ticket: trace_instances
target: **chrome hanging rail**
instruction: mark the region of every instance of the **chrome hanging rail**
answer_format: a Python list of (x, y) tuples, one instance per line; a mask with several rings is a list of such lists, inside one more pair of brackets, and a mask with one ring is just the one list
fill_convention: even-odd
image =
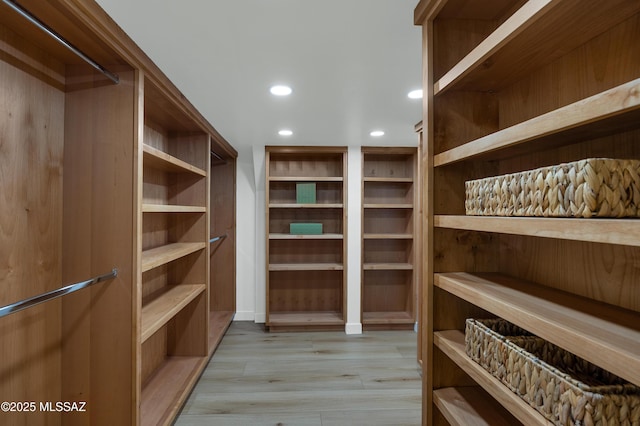
[(220, 165), (229, 163), (227, 161), (227, 160), (215, 152), (216, 151), (210, 150), (210, 155), (212, 159), (212, 166)]
[(4, 3), (55, 39), (74, 53), (94, 68), (103, 74), (117, 85), (119, 82), (119, 78), (117, 74), (112, 73), (96, 62), (48, 26), (21, 6), (12, 0), (2, 0)]
[(8, 305), (4, 307), (0, 308), (0, 318), (8, 315), (31, 307), (36, 305), (74, 292), (93, 285), (103, 281), (109, 280), (117, 277), (118, 270), (114, 268), (110, 273), (99, 276), (86, 281), (73, 284), (36, 296)]
[(212, 243), (225, 238), (227, 237), (227, 234), (223, 234), (225, 235), (218, 236), (210, 239), (210, 243)]

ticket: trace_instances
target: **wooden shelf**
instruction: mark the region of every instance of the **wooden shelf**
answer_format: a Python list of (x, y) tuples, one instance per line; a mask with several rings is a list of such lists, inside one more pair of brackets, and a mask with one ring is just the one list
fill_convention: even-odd
[(342, 264), (336, 263), (299, 263), (279, 264), (269, 263), (269, 271), (342, 271), (344, 268)]
[(476, 387), (460, 387), (458, 388), (451, 387), (434, 390), (433, 395), (434, 403), (441, 413), (452, 426), (466, 426), (470, 425), (479, 426), (501, 426), (499, 425), (512, 426), (518, 422), (502, 407), (498, 404), (480, 388)]
[(528, 2), (511, 16), (499, 27), (434, 84), (434, 95), (436, 95), (454, 84), (477, 68), (489, 58), (493, 54), (502, 48), (552, 9), (555, 5), (552, 0), (537, 0)]
[(142, 204), (142, 212), (145, 213), (206, 213), (206, 207), (200, 206), (185, 206), (175, 205), (153, 204)]
[(414, 324), (414, 319), (410, 312), (406, 312), (402, 311), (398, 312), (388, 312), (382, 311), (372, 312), (368, 312), (364, 311), (362, 315), (363, 315), (363, 324)]
[(366, 209), (413, 209), (413, 204), (409, 203), (367, 203), (362, 206)]
[(329, 239), (339, 239), (339, 240), (343, 239), (343, 234), (330, 234), (308, 235), (286, 234), (269, 234), (269, 240), (281, 240), (304, 239), (312, 240)]
[(206, 243), (202, 242), (196, 242), (194, 243), (174, 243), (159, 247), (143, 251), (142, 254), (142, 273), (152, 269), (188, 255), (202, 249), (206, 248)]
[(211, 356), (219, 345), (226, 332), (233, 320), (235, 312), (231, 311), (211, 311), (209, 315), (209, 346), (210, 354)]
[(634, 95), (640, 92), (640, 78), (632, 81), (526, 121), (491, 134), (434, 156), (434, 166), (436, 167), (470, 159), (499, 150), (530, 142), (538, 145), (542, 143), (568, 143), (623, 129), (636, 125), (640, 120), (640, 96)]
[(434, 217), (434, 226), (436, 227), (508, 234), (600, 243), (616, 244), (640, 247), (640, 222), (636, 219), (610, 219), (592, 218), (588, 219), (570, 218), (497, 217), (487, 216), (438, 215)]
[(398, 234), (370, 233), (366, 233), (368, 234), (363, 234), (363, 238), (366, 239), (413, 239), (413, 234)]
[(294, 182), (292, 181), (299, 182), (343, 182), (345, 178), (341, 177), (337, 177), (315, 176), (270, 176), (267, 181), (274, 182)]
[(269, 208), (304, 209), (326, 209), (328, 208), (337, 209), (345, 207), (341, 203), (311, 204), (285, 203), (280, 203), (276, 204), (272, 203), (269, 204)]
[(502, 88), (516, 81), (531, 70), (542, 67), (577, 47), (609, 28), (638, 12), (640, 6), (635, 2), (616, 0), (605, 2), (598, 0), (581, 0), (578, 7), (590, 13), (576, 14), (576, 1), (557, 2), (550, 0), (534, 0), (526, 3), (458, 63), (434, 83), (434, 96), (454, 87), (458, 90), (470, 89), (485, 92)]
[(434, 285), (464, 300), (468, 301), (513, 323), (635, 384), (640, 386), (640, 314), (557, 290), (514, 279), (497, 274), (440, 273), (434, 275)]
[(542, 415), (529, 405), (480, 365), (467, 356), (465, 349), (465, 338), (464, 333), (458, 330), (447, 330), (434, 333), (434, 344), (454, 362), (464, 370), (473, 380), (484, 388), (490, 395), (504, 407), (506, 407), (516, 418), (526, 425), (552, 425)]
[(412, 177), (402, 177), (398, 178), (386, 177), (366, 177), (366, 175), (363, 179), (364, 182), (373, 182), (396, 183), (413, 183), (413, 180), (414, 181)]
[(363, 270), (413, 270), (413, 265), (408, 263), (363, 263)]
[(277, 326), (284, 325), (288, 326), (321, 325), (343, 325), (344, 321), (340, 313), (336, 312), (308, 312), (271, 312), (269, 318), (269, 325)]
[(160, 150), (145, 144), (143, 147), (143, 161), (145, 165), (148, 165), (160, 170), (179, 173), (193, 173), (205, 177), (207, 172), (184, 161), (170, 155)]
[(152, 426), (170, 424), (188, 397), (191, 390), (208, 361), (208, 357), (168, 357), (143, 387), (141, 394), (141, 405), (140, 410), (141, 424)]
[(165, 287), (150, 301), (143, 305), (141, 315), (141, 342), (144, 342), (169, 321), (179, 312), (207, 288), (205, 284), (184, 284)]

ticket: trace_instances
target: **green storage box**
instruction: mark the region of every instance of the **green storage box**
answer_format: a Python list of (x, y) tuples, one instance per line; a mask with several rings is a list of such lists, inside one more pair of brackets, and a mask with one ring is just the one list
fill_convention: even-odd
[(322, 223), (290, 223), (290, 234), (299, 235), (322, 235)]
[(316, 204), (316, 183), (305, 183), (297, 182), (296, 185), (296, 202), (299, 204)]

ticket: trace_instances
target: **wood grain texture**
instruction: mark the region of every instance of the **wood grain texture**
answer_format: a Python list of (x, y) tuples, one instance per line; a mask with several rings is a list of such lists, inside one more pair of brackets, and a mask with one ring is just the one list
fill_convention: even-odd
[(404, 318), (405, 312), (411, 312), (413, 317), (415, 303), (412, 283), (413, 279), (413, 270), (379, 269), (381, 270), (364, 270), (362, 278), (363, 293), (362, 298), (362, 308), (363, 312), (374, 312), (378, 311), (387, 312), (400, 312)]
[[(523, 424), (528, 425), (552, 425), (543, 416), (525, 402), (517, 395), (509, 390), (506, 386), (466, 355), (464, 339), (464, 333), (457, 330), (449, 330), (445, 331), (436, 332), (434, 338), (435, 345), (458, 365), (477, 383)], [(492, 411), (500, 411), (493, 408), (494, 401), (485, 403), (488, 407), (492, 407)]]
[(209, 321), (209, 342), (208, 347), (210, 356), (215, 352), (232, 321), (235, 314), (234, 311), (211, 310)]
[[(640, 108), (640, 80), (636, 79), (629, 82), (531, 119), (512, 126), (436, 155), (434, 161), (436, 167), (486, 154), (528, 142), (539, 144), (541, 139), (558, 143), (567, 143), (585, 138), (585, 130), (593, 130), (594, 126), (588, 126), (595, 121), (602, 121), (606, 119), (609, 125), (603, 129), (600, 122), (597, 127), (599, 132), (604, 132), (627, 127), (633, 122), (637, 122)], [(581, 131), (575, 127), (587, 129)]]
[[(269, 186), (269, 197), (270, 201), (269, 206), (289, 205), (296, 204), (296, 183), (299, 181), (281, 181), (271, 179)], [(325, 206), (334, 205), (337, 207), (342, 207), (343, 200), (342, 193), (343, 190), (342, 179), (338, 181), (315, 181), (316, 187), (316, 198), (317, 204)]]
[[(544, 283), (545, 285), (620, 307), (637, 311), (640, 310), (640, 289), (637, 284), (640, 277), (640, 249), (636, 247), (547, 239), (503, 235), (499, 237), (500, 245), (500, 265), (499, 270), (510, 276), (533, 282)], [(521, 253), (516, 257), (512, 256), (513, 252)]]
[[(266, 327), (291, 328), (332, 327), (344, 323), (346, 304), (346, 267), (343, 263), (346, 255), (346, 148), (334, 147), (266, 147), (265, 165), (266, 181), (266, 272), (267, 276), (266, 295)], [(317, 204), (303, 206), (296, 204), (296, 187), (294, 183), (300, 181), (317, 182)], [(290, 235), (290, 223), (322, 223), (322, 235)]]
[(210, 247), (210, 312), (235, 312), (236, 306), (236, 166), (235, 160), (223, 165), (211, 166), (210, 191), (210, 232), (212, 237), (226, 235), (225, 239), (214, 243)]
[[(178, 152), (170, 159), (149, 159), (164, 164), (156, 167), (162, 171), (180, 169), (179, 174), (207, 175), (209, 138), (214, 139), (217, 152), (227, 159), (238, 154), (193, 107), (152, 62), (94, 1), (54, 0), (47, 2), (27, 0), (20, 3), (94, 59), (120, 75), (120, 84), (112, 85), (74, 54), (4, 5), (0, 5), (0, 85), (9, 84), (27, 92), (15, 106), (10, 90), (2, 90), (1, 105), (11, 105), (16, 121), (30, 139), (25, 145), (33, 157), (23, 170), (33, 169), (30, 183), (37, 186), (43, 169), (50, 173), (46, 195), (38, 197), (36, 204), (49, 209), (48, 197), (58, 198), (61, 211), (50, 209), (46, 223), (33, 224), (32, 229), (44, 237), (24, 239), (38, 244), (30, 256), (35, 257), (43, 247), (56, 266), (50, 274), (56, 284), (81, 280), (117, 267), (120, 274), (113, 282), (70, 296), (62, 301), (62, 324), (59, 302), (35, 310), (47, 324), (46, 337), (39, 338), (39, 330), (29, 330), (28, 338), (49, 345), (41, 360), (62, 355), (47, 374), (33, 368), (34, 376), (22, 381), (58, 394), (40, 398), (36, 392), (28, 396), (14, 395), (14, 399), (53, 401), (62, 400), (87, 400), (89, 413), (62, 415), (62, 424), (138, 424), (141, 380), (166, 354), (166, 331), (160, 332), (149, 359), (141, 360), (139, 342), (139, 317), (144, 284), (164, 285), (176, 277), (151, 276), (143, 280), (140, 266), (143, 228), (140, 204), (143, 197), (143, 143), (148, 139), (153, 146), (163, 148), (164, 140), (186, 130), (190, 141), (195, 140), (192, 131), (199, 130), (199, 139), (207, 141), (206, 155)], [(207, 207), (207, 203), (171, 201), (176, 187), (179, 194), (189, 190), (190, 185), (174, 179), (166, 181), (169, 188), (160, 198), (166, 205)], [(160, 236), (167, 242), (174, 222), (160, 220), (150, 227), (153, 231), (148, 241)], [(0, 129), (0, 174), (5, 188), (5, 116), (3, 112)], [(3, 68), (7, 65), (40, 82), (25, 84)], [(208, 238), (208, 222), (198, 225), (202, 243)], [(26, 422), (16, 417), (18, 424), (45, 424), (39, 417), (32, 417)], [(49, 414), (45, 420), (47, 424), (60, 424), (60, 414)], [(189, 160), (202, 170), (179, 166), (178, 158)], [(63, 233), (55, 239), (54, 248), (49, 244), (50, 228)], [(35, 272), (51, 266), (47, 258), (31, 269)], [(144, 137), (145, 113), (149, 128), (154, 127), (150, 137)], [(191, 239), (189, 226), (174, 232)], [(188, 267), (176, 274), (186, 279), (193, 275)], [(32, 217), (39, 217), (33, 206), (22, 203)], [(156, 224), (169, 224), (164, 234), (154, 228)], [(24, 104), (30, 108), (27, 116), (22, 118), (20, 109)], [(203, 197), (208, 196), (209, 186), (200, 184)], [(207, 324), (208, 310), (202, 309), (202, 324)], [(3, 213), (0, 236), (6, 230)], [(64, 140), (64, 168), (60, 163)], [(52, 90), (41, 92), (40, 83)], [(202, 340), (206, 346), (206, 333), (202, 333)], [(193, 142), (179, 140), (183, 146)], [(201, 263), (206, 270), (206, 255)], [(167, 269), (159, 266), (158, 271), (165, 273)], [(57, 344), (50, 344), (50, 339), (58, 339)], [(30, 362), (26, 353), (22, 362)], [(0, 191), (3, 198), (9, 191)], [(41, 114), (51, 108), (51, 114)]]
[(436, 286), (528, 330), (533, 333), (637, 385), (640, 384), (640, 361), (637, 356), (640, 351), (640, 328), (638, 320), (640, 316), (637, 312), (625, 310), (588, 299), (496, 274), (487, 274), (448, 273), (435, 275)]
[(189, 172), (197, 174), (204, 177), (206, 174), (205, 170), (173, 156), (155, 147), (146, 144), (143, 146), (144, 158), (144, 164), (160, 170), (179, 173)]
[(304, 271), (270, 271), (269, 275), (270, 283), (269, 305), (272, 313), (281, 311), (314, 312), (319, 311), (342, 312), (343, 286), (343, 271), (315, 271), (311, 273)]
[[(518, 12), (514, 13), (512, 22), (508, 20), (485, 40), (489, 40), (486, 45), (482, 44), (468, 55), (468, 63), (463, 59), (459, 70), (453, 66), (452, 74), (464, 76), (456, 83), (454, 78), (441, 79), (443, 84), (436, 84), (436, 93), (444, 87), (454, 87), (459, 90), (497, 91), (513, 83), (530, 74), (531, 70), (538, 69), (558, 59), (607, 30), (637, 13), (639, 7), (636, 2), (622, 0), (603, 3), (596, 0), (572, 0), (561, 2), (552, 2), (541, 9), (541, 13), (525, 13), (520, 17)], [(528, 8), (544, 2), (530, 2), (525, 4), (520, 10), (524, 12)], [(527, 15), (533, 17), (533, 23), (528, 20)], [(516, 24), (509, 29), (511, 23)], [(502, 28), (507, 30), (502, 34)]]
[(169, 424), (186, 396), (210, 354), (210, 311), (209, 307), (210, 193), (209, 173), (210, 169), (210, 137), (198, 130), (197, 123), (179, 107), (163, 97), (163, 90), (145, 79), (144, 106), (145, 110), (143, 160), (143, 173), (137, 177), (142, 181), (141, 212), (151, 203), (153, 214), (142, 215), (141, 243), (141, 271), (143, 275), (140, 291), (143, 297), (141, 308), (140, 331), (140, 423), (145, 424)]
[(278, 239), (269, 240), (269, 264), (288, 264), (299, 263), (303, 264), (318, 263), (330, 263), (343, 265), (342, 250), (342, 243), (341, 239), (290, 239), (286, 240)]
[(142, 209), (143, 213), (206, 213), (206, 207), (202, 206), (194, 206), (174, 205), (152, 204), (143, 204)]
[(409, 182), (385, 181), (374, 181), (364, 178), (362, 201), (366, 204), (385, 204), (389, 203), (398, 204), (409, 204), (413, 202), (414, 194), (414, 189), (413, 180)]
[[(424, 261), (423, 330), (424, 404), (423, 425), (446, 424), (446, 409), (433, 411), (434, 394), (440, 387), (461, 386), (466, 381), (463, 371), (488, 390), (492, 385), (473, 375), (461, 353), (442, 354), (448, 343), (435, 343), (447, 332), (460, 334), (466, 317), (503, 315), (586, 357), (589, 352), (593, 362), (637, 384), (637, 378), (628, 366), (638, 362), (637, 333), (638, 304), (637, 277), (639, 229), (634, 221), (557, 221), (545, 218), (523, 221), (494, 217), (485, 222), (479, 217), (463, 216), (464, 182), (477, 176), (486, 177), (591, 157), (638, 158), (638, 40), (640, 36), (640, 3), (624, 1), (608, 3), (572, 0), (552, 3), (511, 1), (499, 14), (495, 3), (483, 4), (483, 10), (461, 7), (463, 0), (421, 2), (417, 10), (423, 18), (423, 85), (426, 93), (423, 103), (423, 184), (425, 217), (424, 245), (428, 252)], [(496, 271), (514, 276), (506, 281), (517, 283), (521, 295), (512, 294), (512, 287), (501, 281), (494, 293), (475, 280), (460, 291), (439, 284), (442, 277), (460, 271), (467, 273)], [(544, 13), (535, 12), (508, 31), (503, 31), (522, 14), (534, 6), (549, 7)], [(520, 410), (498, 394), (491, 397), (509, 410)], [(468, 49), (469, 55), (456, 64), (456, 56)], [(521, 283), (534, 281), (554, 288)], [(498, 30), (486, 35), (493, 24)], [(537, 424), (524, 418), (523, 424)]]
[(404, 179), (414, 179), (414, 174), (415, 164), (414, 149), (402, 149), (382, 148), (383, 151), (376, 148), (362, 147), (363, 157), (363, 167), (362, 174), (363, 178), (371, 178)]
[(640, 246), (640, 227), (636, 226), (637, 222), (631, 219), (600, 219), (596, 220), (571, 218), (566, 219), (546, 218), (457, 216), (453, 215), (439, 215), (434, 218), (435, 226), (446, 228), (520, 235), (599, 243), (619, 244), (636, 247)]
[[(459, 62), (449, 70), (435, 83), (434, 94), (437, 95), (441, 91), (446, 90), (449, 86), (454, 84), (485, 62), (494, 52), (499, 51), (506, 45), (524, 31), (535, 22), (543, 17), (557, 5), (548, 0), (536, 0), (528, 2), (519, 9), (492, 32), (480, 38), (477, 34), (474, 34), (480, 41), (478, 45), (472, 50)], [(466, 41), (472, 38), (468, 36), (463, 39)], [(466, 30), (470, 33), (476, 33), (476, 31), (472, 31)], [(438, 61), (439, 64), (443, 62)]]
[[(65, 333), (63, 366), (65, 397), (74, 400), (87, 396), (92, 407), (85, 416), (65, 416), (64, 423), (75, 424), (102, 424), (129, 422), (134, 411), (130, 404), (135, 374), (132, 359), (133, 350), (134, 292), (137, 256), (134, 251), (136, 199), (134, 180), (137, 142), (131, 131), (133, 127), (135, 90), (134, 73), (120, 69), (121, 83), (117, 85), (104, 85), (102, 78), (86, 79), (92, 85), (67, 93), (65, 116), (65, 209), (63, 257), (64, 273), (70, 281), (77, 281), (80, 276), (94, 276), (114, 268), (118, 268), (118, 276), (114, 281), (91, 288), (89, 294), (76, 299), (63, 300), (63, 329)], [(69, 67), (67, 72), (75, 74), (76, 70)]]
[[(637, 79), (640, 60), (635, 42), (640, 36), (640, 16), (638, 12), (639, 5), (635, 2), (623, 0), (618, 6), (617, 2), (599, 3), (597, 7), (618, 8), (607, 15), (608, 19), (616, 21), (616, 25), (561, 57), (549, 63), (534, 73), (529, 74), (498, 92), (500, 128), (503, 129), (594, 96), (605, 93), (612, 95), (610, 108), (612, 113), (628, 102), (632, 104), (638, 95), (633, 91), (624, 94), (625, 85)], [(593, 14), (599, 25), (604, 22), (601, 15)], [(618, 87), (622, 88), (622, 92), (607, 92)], [(579, 8), (586, 14), (588, 9), (583, 9), (582, 3)], [(592, 126), (592, 131), (598, 131), (597, 126)], [(589, 134), (585, 134), (585, 139), (589, 139)], [(606, 97), (599, 100), (604, 103)], [(589, 10), (589, 15), (596, 10)], [(619, 14), (626, 16), (623, 20)], [(629, 12), (635, 8), (635, 12)]]
[(269, 263), (269, 271), (340, 271), (344, 268), (342, 263)]
[(144, 272), (165, 264), (200, 250), (205, 249), (206, 245), (204, 242), (200, 243), (196, 242), (194, 243), (174, 243), (152, 249), (146, 250), (142, 253), (142, 271)]
[[(63, 283), (62, 259), (63, 217), (63, 199), (64, 106), (66, 101), (63, 92), (0, 60), (0, 198), (0, 307), (61, 287)], [(4, 401), (58, 400), (61, 396), (61, 364), (62, 360), (61, 335), (61, 301), (57, 300), (0, 319), (0, 360), (0, 398)], [(1, 413), (9, 424), (62, 424), (58, 413), (31, 413)]]
[(156, 297), (144, 304), (141, 313), (141, 341), (143, 342), (164, 325), (197, 296), (205, 290), (205, 284), (193, 284), (189, 285), (178, 285), (165, 287)]
[(434, 391), (434, 403), (450, 424), (460, 426), (475, 425), (479, 426), (484, 425), (490, 426), (499, 425), (514, 425), (516, 421), (506, 410), (483, 392), (481, 388), (477, 387), (463, 387), (461, 388), (445, 388)]
[[(141, 425), (157, 426), (162, 425), (170, 425), (188, 396), (188, 390), (192, 388), (200, 373), (206, 365), (206, 358), (198, 357), (171, 357), (164, 362), (160, 369), (148, 382), (142, 391), (141, 416)], [(179, 390), (176, 392), (167, 392), (167, 389)]]

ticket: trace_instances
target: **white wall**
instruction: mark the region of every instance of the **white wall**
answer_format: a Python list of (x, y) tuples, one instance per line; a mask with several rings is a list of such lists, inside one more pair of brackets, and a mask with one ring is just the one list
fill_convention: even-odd
[(362, 334), (362, 329), (361, 314), (361, 234), (362, 230), (361, 223), (361, 200), (362, 196), (361, 192), (362, 158), (361, 148), (357, 146), (350, 146), (348, 150), (347, 166), (348, 170), (347, 187), (347, 306), (347, 319), (345, 329), (346, 334)]
[(256, 255), (257, 249), (255, 241), (256, 229), (256, 206), (254, 168), (250, 157), (239, 156), (237, 160), (237, 167), (236, 198), (237, 202), (236, 215), (236, 309), (235, 320), (255, 320), (256, 295)]

